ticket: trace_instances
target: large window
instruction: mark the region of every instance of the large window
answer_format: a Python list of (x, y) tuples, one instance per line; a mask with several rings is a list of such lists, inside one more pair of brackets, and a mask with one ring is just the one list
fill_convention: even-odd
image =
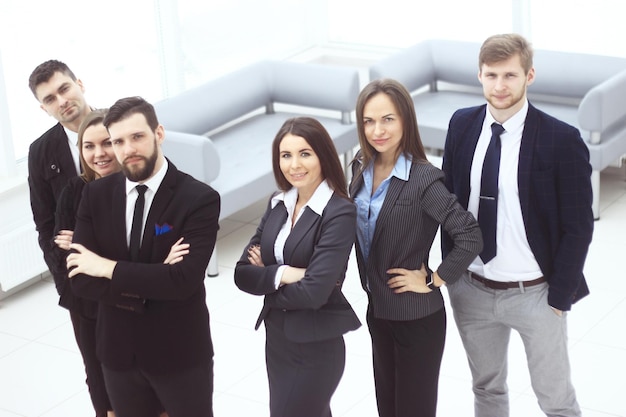
[(457, 0), (424, 1), (388, 0), (382, 1), (372, 0), (329, 0), (329, 40), (332, 42), (383, 47), (401, 48), (412, 45), (423, 39), (430, 38), (479, 41), (494, 33), (510, 32), (512, 28), (512, 1), (492, 0), (471, 1)]
[(534, 45), (539, 48), (626, 57), (626, 23), (624, 25), (623, 0), (528, 0), (530, 4), (529, 23), (530, 32)]
[(625, 56), (626, 25), (622, 24), (621, 0), (482, 0), (470, 2), (463, 0), (418, 1), (392, 0), (215, 0), (203, 2), (192, 0), (111, 0), (87, 6), (84, 1), (2, 0), (0, 4), (0, 52), (6, 88), (8, 111), (0, 105), (1, 120), (10, 120), (11, 130), (0, 135), (0, 140), (12, 140), (15, 156), (0, 155), (4, 159), (24, 159), (30, 143), (56, 122), (40, 110), (27, 85), (28, 74), (41, 62), (53, 58), (65, 61), (84, 82), (89, 104), (98, 107), (107, 106), (122, 96), (141, 95), (152, 102), (260, 59), (284, 59), (313, 47), (338, 46), (360, 50), (388, 51), (408, 46), (427, 38), (457, 39), (479, 41), (494, 33), (517, 31), (529, 37), (535, 47)]
[(262, 59), (284, 59), (307, 48), (325, 41), (326, 30), (317, 23), (326, 19), (326, 4), (315, 0), (220, 0), (205, 2), (190, 0), (111, 0), (87, 6), (83, 0), (68, 0), (54, 2), (39, 0), (3, 0), (0, 4), (0, 52), (2, 56), (13, 145), (18, 161), (26, 156), (29, 144), (56, 122), (42, 111), (28, 88), (28, 76), (39, 63), (52, 58), (65, 61), (85, 85), (88, 104), (97, 107), (106, 107), (122, 96), (141, 95), (152, 102), (249, 63)]
[(26, 156), (29, 144), (56, 122), (43, 111), (28, 88), (28, 78), (33, 69), (42, 62), (49, 59), (58, 59), (66, 63), (84, 83), (89, 104), (96, 107), (104, 107), (123, 95), (143, 95), (152, 99), (159, 96), (160, 85), (153, 0), (135, 0), (131, 1), (111, 0), (86, 7), (85, 2), (78, 0), (65, 0), (61, 2), (39, 1), (3, 0), (0, 6), (0, 43), (15, 154), (18, 159)]

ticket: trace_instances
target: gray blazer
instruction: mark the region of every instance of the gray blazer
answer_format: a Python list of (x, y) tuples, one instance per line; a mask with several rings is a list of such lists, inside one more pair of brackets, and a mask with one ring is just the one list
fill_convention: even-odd
[[(270, 203), (256, 232), (245, 249), (235, 269), (235, 283), (242, 290), (251, 294), (265, 296), (263, 308), (257, 321), (256, 328), (267, 318), (271, 309), (279, 309), (286, 312), (284, 328), (285, 335), (290, 341), (302, 343), (325, 340), (339, 336), (360, 326), (360, 322), (341, 290), (345, 276), (348, 260), (355, 237), (356, 213), (354, 204), (347, 199), (334, 193), (320, 217), (308, 207), (295, 225), (285, 243), (283, 264), (306, 269), (305, 277), (297, 283), (282, 286), (277, 290), (273, 279), (279, 266), (274, 255), (274, 242), (287, 217), (287, 211), (282, 201), (272, 209)], [(259, 243), (264, 267), (253, 266), (249, 263), (247, 248)]]
[[(374, 317), (389, 320), (413, 320), (427, 316), (441, 309), (444, 304), (441, 292), (437, 290), (424, 294), (409, 292), (397, 294), (385, 284), (390, 277), (386, 272), (390, 268), (420, 269), (422, 262), (429, 268), (429, 253), (439, 226), (445, 230), (454, 242), (454, 247), (439, 267), (435, 269), (448, 286), (454, 284), (482, 249), (482, 239), (480, 229), (472, 214), (466, 211), (459, 205), (455, 196), (448, 191), (444, 184), (442, 171), (429, 163), (413, 162), (408, 182), (392, 177), (376, 225), (369, 257), (366, 263), (357, 238), (356, 247), (357, 262), (363, 288), (367, 292)], [(363, 183), (361, 162), (357, 158), (353, 164), (353, 179), (350, 185), (350, 195), (354, 198)]]

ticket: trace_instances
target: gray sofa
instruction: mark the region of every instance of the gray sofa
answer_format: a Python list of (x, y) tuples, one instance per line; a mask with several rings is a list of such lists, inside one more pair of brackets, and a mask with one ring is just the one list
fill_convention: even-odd
[(166, 129), (166, 136), (162, 146), (163, 153), (169, 159), (181, 170), (191, 175), (195, 178), (210, 185), (219, 175), (220, 163), (214, 143), (203, 136), (173, 131)]
[[(160, 122), (170, 134), (179, 139), (195, 142), (200, 135), (207, 143), (201, 156), (183, 151), (174, 156), (174, 145), (163, 150), (181, 169), (211, 184), (221, 195), (221, 220), (276, 191), (271, 159), (271, 143), (280, 127), (288, 118), (305, 115), (314, 117), (322, 123), (332, 138), (339, 154), (349, 153), (358, 143), (356, 127), (351, 118), (360, 88), (358, 70), (348, 68), (281, 61), (261, 61), (154, 104)], [(215, 252), (209, 265), (208, 275), (218, 274)], [(190, 135), (182, 138), (178, 132)], [(168, 145), (168, 135), (163, 145)]]
[(308, 115), (317, 118), (331, 134), (339, 155), (349, 151), (358, 143), (356, 127), (351, 118), (359, 91), (359, 77), (356, 69), (280, 61), (261, 61), (154, 104), (160, 121), (167, 130), (207, 136), (214, 146), (220, 166), (218, 177), (210, 183), (222, 196), (221, 218), (224, 218), (269, 194), (277, 188), (272, 173), (271, 152), (271, 143), (276, 133), (285, 120), (293, 116)]
[[(626, 153), (626, 59), (613, 57), (542, 50), (535, 50), (534, 62), (536, 78), (528, 90), (529, 100), (538, 108), (578, 128), (590, 151), (590, 161), (593, 168), (592, 181), (594, 192), (593, 210), (595, 218), (599, 218), (599, 172)], [(437, 40), (428, 40), (402, 50), (374, 64), (370, 69), (370, 79), (393, 78), (404, 84), (413, 95), (420, 132), (425, 146), (436, 153), (443, 150), (449, 120), (456, 109), (485, 103), (481, 87), (477, 79), (479, 43)]]

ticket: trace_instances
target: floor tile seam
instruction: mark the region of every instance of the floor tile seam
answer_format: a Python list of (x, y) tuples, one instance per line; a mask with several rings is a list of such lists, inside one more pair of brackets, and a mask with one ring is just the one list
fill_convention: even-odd
[(37, 415), (37, 417), (42, 417), (60, 407), (64, 405), (65, 403), (82, 394), (87, 390), (87, 389), (86, 385), (85, 387), (73, 393), (73, 394), (57, 403), (53, 406)]
[(1, 406), (0, 407), (0, 411), (6, 411), (7, 413), (11, 413), (11, 414), (16, 416), (17, 417), (30, 417), (24, 414), (19, 413), (13, 410), (10, 410)]
[(40, 339), (45, 336), (40, 336), (40, 337), (32, 341), (31, 344), (37, 345), (48, 348), (52, 348), (62, 352), (65, 352), (81, 357), (81, 355), (79, 351), (75, 350), (72, 348), (67, 348), (63, 347), (53, 344), (45, 342), (40, 340)]
[(217, 242), (219, 242), (226, 237), (232, 235), (233, 233), (250, 224), (249, 222), (244, 222), (246, 221), (228, 219), (229, 222), (238, 224), (236, 225), (238, 226), (234, 228), (227, 233), (223, 234), (219, 232), (219, 237), (217, 238)]
[[(596, 323), (589, 328), (581, 337), (577, 337), (578, 341), (585, 341), (585, 338), (593, 331), (604, 322), (604, 320), (608, 319), (611, 315), (616, 313), (616, 311), (624, 305), (626, 305), (626, 291), (624, 291), (622, 299), (619, 301), (608, 311), (602, 317), (596, 321)], [(610, 289), (606, 289), (604, 290), (610, 291)], [(615, 293), (615, 291), (612, 292)]]
[(12, 355), (34, 343), (36, 343), (36, 340), (24, 338), (25, 337), (17, 336), (12, 334), (1, 332), (0, 333), (8, 335), (22, 340), (26, 342), (25, 343), (9, 351), (2, 355), (0, 355), (0, 361), (4, 360), (6, 358), (11, 356)]
[(617, 351), (618, 352), (622, 351), (625, 356), (626, 354), (626, 346), (622, 346), (616, 345), (609, 343), (604, 342), (600, 342), (586, 338), (582, 338), (577, 342), (575, 346), (571, 346), (570, 353), (571, 358), (571, 351), (581, 349), (581, 345), (592, 345), (592, 346), (605, 348)]
[(607, 209), (608, 209), (617, 204), (619, 205), (623, 205), (625, 204), (618, 201), (621, 200), (624, 195), (620, 195), (612, 198), (608, 201), (604, 200), (601, 205), (602, 207), (600, 210), (600, 219), (597, 221), (601, 221), (603, 213), (607, 211)]

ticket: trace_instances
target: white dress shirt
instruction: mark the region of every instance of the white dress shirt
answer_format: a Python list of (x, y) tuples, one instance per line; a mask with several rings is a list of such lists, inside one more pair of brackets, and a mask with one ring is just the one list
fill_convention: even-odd
[[(294, 187), (287, 191), (274, 196), (271, 201), (271, 207), (273, 208), (282, 200), (287, 210), (288, 216), (286, 220), (278, 234), (274, 244), (274, 254), (278, 264), (284, 264), (284, 247), (287, 239), (292, 229), (300, 218), (306, 207), (308, 207), (321, 217), (323, 212), (334, 192), (330, 187), (325, 179), (319, 185), (307, 203), (296, 213), (294, 213), (299, 191)], [(283, 265), (276, 271), (275, 286), (278, 289), (284, 269), (289, 265)], [(292, 221), (295, 214), (295, 221)]]
[(64, 127), (63, 127), (67, 135), (68, 141), (69, 146), (76, 169), (76, 171), (79, 175), (81, 173), (78, 144), (78, 136), (77, 132), (74, 132)]
[[(530, 248), (526, 235), (519, 197), (518, 180), (518, 166), (521, 140), (528, 109), (527, 100), (522, 109), (502, 124), (505, 130), (501, 135), (501, 155), (498, 185), (497, 228), (496, 234), (497, 250), (496, 256), (485, 265), (478, 255), (468, 269), (491, 280), (508, 282), (532, 280), (542, 276), (541, 270)], [(478, 212), (482, 167), (491, 136), (491, 124), (496, 122), (487, 108), (486, 115), (473, 158), (470, 179), (470, 194), (468, 204), (468, 210), (478, 219)]]
[[(143, 183), (148, 187), (144, 195), (145, 199), (145, 202), (143, 214), (142, 229), (140, 244), (143, 237), (143, 233), (145, 229), (145, 222), (155, 195), (165, 176), (168, 166), (167, 160), (164, 157), (164, 163), (157, 173), (151, 178)], [(126, 229), (127, 245), (130, 246), (130, 237), (133, 221), (135, 204), (138, 197), (138, 193), (135, 187), (141, 183), (126, 180)]]

